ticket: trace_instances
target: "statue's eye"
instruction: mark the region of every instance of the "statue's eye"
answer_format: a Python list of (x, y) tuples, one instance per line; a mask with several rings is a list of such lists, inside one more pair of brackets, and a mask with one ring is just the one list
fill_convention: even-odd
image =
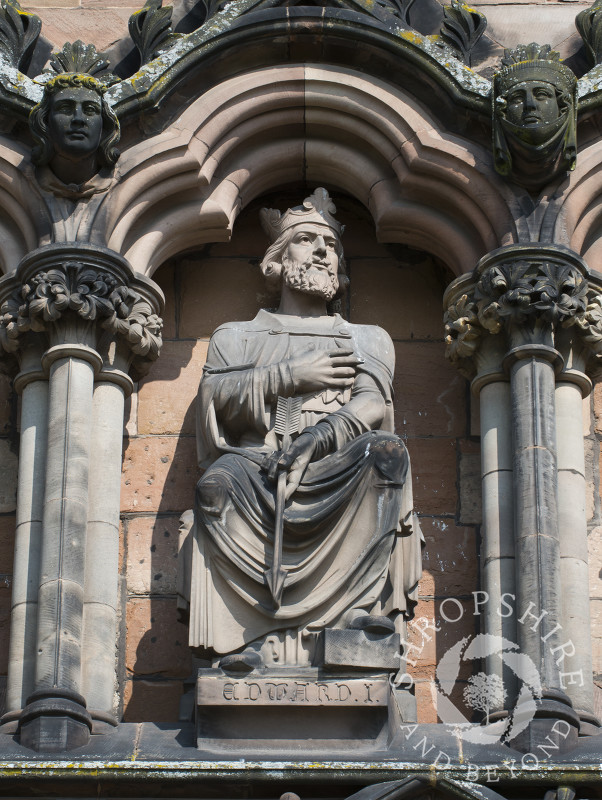
[(553, 94), (549, 91), (544, 89), (540, 89), (535, 92), (535, 95), (536, 99), (551, 99)]
[(517, 104), (523, 102), (523, 98), (522, 94), (514, 94), (509, 96), (507, 102), (510, 104)]
[(72, 109), (72, 104), (68, 102), (63, 102), (55, 104), (53, 108), (54, 112), (63, 113), (71, 113)]
[(94, 103), (88, 103), (84, 105), (83, 109), (86, 114), (91, 116), (100, 114), (100, 107)]

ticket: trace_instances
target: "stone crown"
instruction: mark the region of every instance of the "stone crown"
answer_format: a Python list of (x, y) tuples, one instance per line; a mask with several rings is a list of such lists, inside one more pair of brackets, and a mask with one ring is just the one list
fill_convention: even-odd
[(317, 188), (312, 195), (306, 198), (301, 206), (290, 208), (281, 214), (277, 209), (262, 208), (260, 214), (262, 226), (272, 243), (289, 228), (304, 223), (319, 225), (333, 229), (340, 238), (344, 227), (335, 219), (336, 207), (325, 188)]

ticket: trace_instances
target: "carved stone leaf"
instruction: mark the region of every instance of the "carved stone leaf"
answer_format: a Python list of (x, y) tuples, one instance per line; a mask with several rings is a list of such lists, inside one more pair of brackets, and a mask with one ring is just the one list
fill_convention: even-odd
[(178, 34), (173, 33), (171, 23), (173, 10), (171, 6), (162, 8), (162, 0), (148, 0), (143, 8), (132, 15), (129, 20), (128, 25), (130, 34), (141, 56), (141, 64), (145, 64), (157, 57), (160, 53), (168, 48), (179, 38)]
[(591, 8), (581, 11), (576, 17), (575, 24), (580, 35), (584, 43), (586, 54), (592, 67), (602, 62), (602, 0), (596, 0)]
[(449, 47), (459, 59), (469, 66), (471, 62), (471, 53), (487, 27), (487, 21), (484, 15), (458, 0), (452, 0), (451, 6), (443, 6), (444, 18), (437, 44)]
[(403, 23), (409, 26), (409, 11), (416, 0), (376, 0), (376, 4), (382, 9), (391, 13)]
[(42, 23), (39, 17), (23, 10), (17, 0), (3, 0), (0, 4), (0, 52), (11, 65), (25, 72), (29, 65), (36, 43), (41, 31)]
[(52, 72), (56, 74), (69, 73), (85, 73), (94, 76), (106, 69), (110, 65), (102, 54), (97, 52), (96, 47), (92, 44), (86, 45), (80, 39), (72, 43), (66, 42), (60, 51), (52, 54), (49, 67), (45, 72)]
[(476, 305), (469, 299), (468, 295), (463, 294), (456, 304), (449, 306), (445, 313), (444, 319), (446, 352), (446, 357), (453, 362), (472, 356), (478, 346), (482, 330), (478, 319)]
[(205, 9), (206, 13), (204, 22), (206, 22), (212, 18), (216, 14), (223, 9), (225, 5), (227, 0), (200, 0)]

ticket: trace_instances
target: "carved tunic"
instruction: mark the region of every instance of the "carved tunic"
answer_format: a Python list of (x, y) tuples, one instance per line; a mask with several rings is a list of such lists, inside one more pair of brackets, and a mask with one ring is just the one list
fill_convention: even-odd
[[(218, 653), (230, 652), (274, 630), (315, 630), (338, 623), (349, 609), (361, 608), (393, 617), (410, 611), (421, 570), (419, 530), (413, 519), (409, 460), (403, 442), (392, 434), (392, 381), (394, 354), (391, 340), (381, 328), (348, 324), (340, 317), (300, 318), (261, 311), (253, 321), (223, 325), (213, 334), (199, 394), (197, 429), (200, 466), (211, 465), (197, 486), (190, 582), (190, 645), (213, 648)], [(337, 347), (352, 348), (362, 359), (352, 390), (330, 390), (304, 395), (300, 430), (327, 417), (336, 441), (336, 451), (309, 465), (301, 485), (285, 509), (283, 565), (288, 572), (281, 607), (275, 610), (264, 582), (264, 572), (271, 564), (274, 521), (274, 489), (259, 465), (261, 455), (280, 447), (273, 429), (276, 397), (295, 395), (295, 387), (285, 361), (310, 349), (332, 350)]]

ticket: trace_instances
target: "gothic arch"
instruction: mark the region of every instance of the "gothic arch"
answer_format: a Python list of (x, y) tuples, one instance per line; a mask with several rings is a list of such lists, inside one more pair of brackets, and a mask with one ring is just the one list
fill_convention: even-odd
[(257, 196), (291, 182), (325, 183), (353, 195), (372, 212), (380, 242), (416, 245), (444, 259), (457, 275), (471, 270), (485, 252), (523, 238), (512, 219), (518, 217), (511, 194), (493, 172), (488, 152), (462, 138), (441, 132), (425, 108), (385, 82), (348, 69), (300, 65), (259, 70), (234, 78), (207, 92), (187, 108), (170, 129), (126, 150), (120, 160), (120, 183), (106, 204), (106, 244), (127, 257), (137, 271), (150, 275), (167, 257), (207, 242), (228, 240), (238, 211)]

